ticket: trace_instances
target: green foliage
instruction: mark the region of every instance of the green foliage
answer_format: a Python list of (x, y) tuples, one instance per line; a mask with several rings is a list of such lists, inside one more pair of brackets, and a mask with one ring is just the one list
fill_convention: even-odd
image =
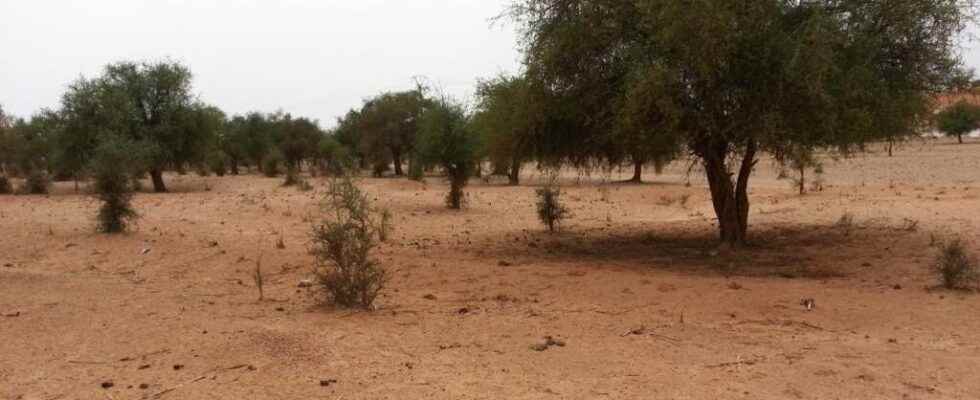
[(950, 137), (956, 137), (960, 143), (963, 143), (963, 136), (980, 128), (980, 106), (975, 105), (964, 100), (960, 100), (951, 106), (945, 109), (936, 115), (936, 124), (939, 131)]
[(324, 136), (318, 144), (317, 149), (320, 169), (323, 173), (336, 176), (342, 175), (351, 167), (353, 162), (351, 153), (348, 147), (340, 143), (335, 133), (332, 135)]
[(793, 146), (776, 155), (776, 160), (780, 167), (780, 178), (789, 177), (785, 169), (793, 170), (794, 176), (790, 177), (794, 188), (797, 188), (801, 195), (806, 194), (806, 174), (808, 170), (812, 170), (818, 176), (813, 182), (818, 189), (820, 182), (820, 176), (823, 172), (823, 165), (814, 153), (814, 149), (800, 146)]
[(225, 176), (229, 170), (227, 168), (229, 160), (229, 156), (225, 153), (221, 151), (211, 151), (207, 157), (207, 166), (210, 171), (211, 172), (220, 177)]
[(541, 222), (548, 228), (549, 232), (555, 232), (559, 230), (561, 222), (569, 216), (569, 212), (566, 206), (562, 203), (561, 198), (562, 192), (557, 183), (557, 177), (552, 177), (545, 186), (536, 190), (537, 199), (536, 204), (537, 214)]
[(419, 153), (421, 160), (426, 163), (439, 166), (446, 172), (450, 185), (450, 191), (445, 199), (450, 209), (461, 209), (464, 201), (463, 189), (476, 170), (480, 146), (479, 136), (473, 132), (469, 118), (462, 104), (448, 99), (437, 100), (423, 115), (420, 124)]
[(266, 177), (277, 177), (281, 172), (280, 167), (283, 162), (284, 158), (277, 149), (266, 154), (264, 158), (261, 160), (262, 170)]
[(408, 91), (382, 94), (365, 102), (356, 119), (360, 140), (359, 146), (360, 152), (373, 164), (375, 173), (382, 171), (381, 165), (393, 164), (396, 177), (403, 175), (402, 165), (405, 157), (411, 153), (416, 144), (416, 137), (419, 130), (419, 119), (429, 103), (422, 89)]
[(84, 165), (97, 146), (99, 138), (117, 135), (139, 144), (157, 192), (166, 192), (166, 186), (161, 173), (168, 166), (181, 166), (189, 162), (201, 160), (224, 118), (220, 110), (195, 102), (192, 93), (192, 74), (186, 66), (174, 61), (148, 62), (125, 61), (107, 65), (100, 76), (90, 80), (82, 78), (71, 85), (62, 100), (63, 134), (58, 141), (58, 156), (67, 169), (77, 169)]
[(294, 118), (289, 114), (274, 115), (272, 121), (277, 136), (273, 138), (278, 142), (278, 150), (282, 155), (288, 169), (297, 169), (303, 159), (315, 156), (315, 152), (320, 141), (323, 137), (323, 133), (315, 121), (304, 118)]
[(503, 173), (507, 175), (511, 184), (518, 184), (522, 165), (531, 154), (527, 145), (534, 128), (532, 99), (526, 79), (522, 77), (500, 76), (494, 79), (480, 82), (477, 89), (478, 102), (476, 111), (473, 117), (473, 126), (481, 137), (485, 147), (486, 154), (491, 162), (494, 173)]
[(234, 116), (228, 123), (226, 130), (227, 137), (223, 143), (222, 148), (229, 156), (232, 162), (233, 169), (236, 169), (238, 164), (247, 161), (258, 166), (263, 171), (263, 163), (273, 144), (271, 134), (273, 127), (264, 114), (256, 112), (251, 112), (243, 116)]
[(836, 148), (845, 153), (863, 148), (863, 144), (917, 134), (930, 118), (933, 95), (947, 87), (958, 70), (956, 41), (975, 11), (968, 0), (912, 0), (896, 2), (854, 0), (793, 2), (708, 0), (693, 2), (630, 0), (518, 0), (510, 10), (522, 29), (526, 69), (532, 95), (540, 97), (532, 143), (541, 160), (565, 160), (582, 165), (603, 159), (615, 160), (628, 154), (629, 142), (652, 146), (655, 155), (677, 143), (703, 162), (722, 241), (733, 246), (746, 241), (749, 209), (748, 185), (760, 153), (779, 154), (789, 148)]
[(934, 263), (934, 269), (939, 276), (942, 286), (948, 289), (967, 289), (973, 286), (977, 281), (980, 276), (980, 271), (975, 257), (969, 253), (964, 244), (959, 238), (950, 241), (940, 246), (939, 252)]
[(378, 233), (373, 221), (373, 211), (366, 195), (359, 189), (350, 176), (333, 179), (329, 186), (323, 208), (326, 214), (323, 220), (313, 226), (312, 240), (313, 244), (312, 252), (316, 259), (314, 270), (317, 281), (327, 296), (327, 300), (344, 307), (359, 307), (370, 309), (385, 283), (387, 275), (383, 267), (372, 258), (372, 252), (377, 244), (376, 237)]
[(137, 144), (124, 138), (118, 137), (111, 137), (106, 139), (95, 149), (89, 168), (94, 181), (93, 191), (96, 198), (100, 200), (102, 204), (97, 215), (97, 225), (100, 232), (111, 234), (124, 232), (129, 224), (139, 217), (131, 204), (133, 188), (131, 184), (131, 179), (133, 172), (141, 167), (140, 152)]

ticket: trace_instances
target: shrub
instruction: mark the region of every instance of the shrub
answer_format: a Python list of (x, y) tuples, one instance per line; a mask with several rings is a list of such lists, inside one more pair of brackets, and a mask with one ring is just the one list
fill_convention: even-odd
[(303, 179), (299, 175), (296, 168), (289, 166), (291, 167), (287, 167), (285, 178), (284, 183), (283, 181), (283, 186), (293, 186), (298, 184)]
[(262, 171), (266, 177), (277, 177), (280, 173), (280, 165), (283, 160), (282, 154), (277, 151), (272, 151), (263, 158), (262, 163)]
[(107, 140), (96, 149), (89, 168), (94, 181), (94, 196), (103, 202), (97, 215), (97, 229), (104, 233), (120, 233), (125, 231), (130, 222), (139, 217), (132, 207), (131, 202), (133, 189), (132, 182), (132, 171), (137, 162), (137, 158), (129, 141), (115, 138)]
[(312, 252), (316, 257), (314, 269), (316, 280), (330, 301), (342, 307), (359, 307), (370, 309), (386, 281), (386, 273), (382, 266), (370, 256), (377, 243), (374, 236), (378, 233), (372, 218), (373, 211), (367, 197), (356, 185), (349, 175), (334, 180), (329, 184), (324, 208), (329, 214), (319, 223), (314, 225), (312, 237), (313, 247)]
[(3, 176), (5, 175), (0, 175), (0, 194), (11, 194), (13, 191), (12, 186), (8, 178), (9, 177)]
[(942, 286), (948, 289), (967, 289), (977, 282), (978, 278), (978, 266), (975, 257), (969, 253), (960, 239), (955, 239), (940, 246), (938, 254), (935, 261), (934, 268), (938, 275)]
[(393, 223), (393, 216), (390, 210), (385, 208), (380, 211), (379, 215), (377, 234), (378, 232), (378, 239), (382, 242), (386, 242), (390, 236), (394, 228)]
[(552, 178), (545, 186), (536, 190), (536, 194), (538, 198), (536, 203), (538, 216), (541, 222), (547, 227), (550, 232), (554, 232), (560, 229), (560, 225), (563, 220), (568, 217), (569, 213), (568, 209), (561, 203), (561, 190), (557, 183), (557, 179)]
[(19, 188), (18, 193), (23, 194), (48, 194), (51, 184), (50, 178), (46, 172), (40, 169), (31, 169), (28, 173), (22, 186)]
[(227, 174), (227, 170), (228, 158), (224, 152), (217, 151), (210, 153), (206, 161), (209, 169), (217, 176), (222, 177)]

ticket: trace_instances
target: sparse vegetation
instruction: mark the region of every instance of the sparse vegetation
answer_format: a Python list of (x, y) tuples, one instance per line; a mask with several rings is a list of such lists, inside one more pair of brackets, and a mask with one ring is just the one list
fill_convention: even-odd
[(131, 205), (132, 194), (133, 190), (131, 183), (132, 172), (139, 162), (135, 145), (122, 138), (114, 137), (104, 141), (95, 151), (91, 163), (90, 172), (94, 180), (93, 190), (95, 195), (102, 203), (97, 216), (98, 228), (100, 232), (112, 234), (124, 232), (129, 224), (137, 218), (138, 214)]
[(479, 137), (471, 130), (470, 121), (462, 104), (448, 99), (443, 99), (435, 102), (430, 109), (426, 110), (421, 123), (420, 154), (425, 162), (440, 166), (446, 172), (450, 185), (450, 190), (446, 197), (446, 203), (449, 208), (458, 210), (463, 207), (465, 199), (464, 188), (475, 172), (479, 150)]
[(358, 307), (370, 309), (384, 286), (387, 276), (385, 269), (374, 259), (372, 253), (377, 244), (378, 229), (375, 225), (375, 214), (366, 195), (358, 188), (351, 176), (346, 176), (332, 180), (328, 188), (323, 208), (326, 214), (322, 220), (313, 226), (312, 241), (312, 251), (315, 257), (314, 274), (328, 301), (344, 307)]
[(560, 230), (561, 223), (569, 216), (569, 212), (567, 208), (563, 203), (561, 198), (562, 192), (558, 182), (557, 178), (553, 176), (546, 185), (536, 190), (537, 199), (536, 204), (537, 214), (540, 221), (548, 228), (549, 232), (555, 232)]
[(48, 194), (51, 186), (51, 181), (49, 176), (46, 171), (39, 169), (31, 169), (27, 174), (21, 186), (17, 191), (19, 194), (30, 195), (35, 195)]
[(976, 257), (969, 252), (961, 239), (957, 238), (949, 241), (939, 246), (939, 251), (934, 262), (934, 269), (938, 275), (941, 285), (948, 289), (969, 289), (974, 287), (980, 277), (980, 271), (977, 262)]

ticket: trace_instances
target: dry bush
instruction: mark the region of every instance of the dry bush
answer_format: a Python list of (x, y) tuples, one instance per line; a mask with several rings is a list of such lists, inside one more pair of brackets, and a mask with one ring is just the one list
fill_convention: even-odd
[(389, 209), (385, 208), (380, 210), (379, 217), (377, 225), (377, 229), (378, 239), (382, 242), (386, 242), (390, 236), (394, 229), (393, 215)]
[(977, 261), (975, 257), (969, 253), (962, 241), (959, 239), (953, 239), (947, 243), (940, 245), (933, 268), (938, 275), (941, 285), (948, 289), (967, 289), (972, 287), (976, 284), (979, 276)]
[(537, 200), (536, 204), (539, 220), (548, 228), (549, 232), (555, 232), (560, 229), (561, 222), (569, 216), (569, 212), (566, 206), (562, 204), (561, 197), (562, 192), (558, 184), (556, 179), (553, 178), (543, 187), (536, 190)]
[(312, 237), (312, 252), (316, 258), (314, 272), (317, 282), (323, 290), (326, 300), (343, 307), (358, 307), (370, 309), (383, 287), (386, 280), (386, 271), (372, 256), (372, 251), (377, 246), (376, 236), (379, 232), (375, 225), (373, 215), (377, 213), (371, 208), (368, 198), (356, 185), (350, 175), (332, 181), (328, 188), (324, 209), (328, 213), (322, 221), (314, 225)]

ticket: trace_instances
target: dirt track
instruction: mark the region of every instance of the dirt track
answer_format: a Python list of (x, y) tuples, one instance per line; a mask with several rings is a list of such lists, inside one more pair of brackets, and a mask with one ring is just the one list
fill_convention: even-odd
[[(297, 283), (309, 276), (308, 233), (322, 186), (307, 194), (279, 186), (279, 180), (254, 176), (224, 177), (168, 176), (175, 193), (137, 195), (137, 208), (143, 216), (135, 233), (112, 238), (93, 233), (96, 202), (61, 183), (50, 197), (0, 197), (0, 399), (284, 399), (288, 398), (587, 399), (973, 399), (980, 398), (980, 295), (929, 289), (937, 283), (928, 269), (933, 255), (932, 238), (958, 234), (980, 252), (980, 142), (959, 146), (945, 142), (907, 144), (892, 159), (877, 153), (826, 165), (826, 190), (800, 197), (764, 163), (753, 181), (751, 226), (754, 247), (736, 254), (718, 254), (703, 179), (685, 177), (686, 165), (679, 164), (647, 185), (602, 184), (625, 176), (565, 176), (568, 203), (575, 216), (560, 235), (547, 235), (533, 216), (533, 191), (539, 177), (528, 175), (523, 186), (509, 187), (473, 181), (466, 212), (443, 209), (444, 184), (433, 176), (426, 184), (394, 179), (364, 179), (361, 184), (396, 214), (396, 235), (378, 254), (393, 276), (376, 312), (356, 313), (320, 307)], [(259, 257), (266, 275), (266, 301), (259, 302), (250, 275)], [(532, 350), (546, 335), (559, 338), (566, 346)], [(798, 303), (803, 296), (816, 299), (816, 310), (806, 313)], [(834, 225), (847, 212), (854, 216), (852, 228)], [(274, 248), (281, 234), (287, 248)]]

